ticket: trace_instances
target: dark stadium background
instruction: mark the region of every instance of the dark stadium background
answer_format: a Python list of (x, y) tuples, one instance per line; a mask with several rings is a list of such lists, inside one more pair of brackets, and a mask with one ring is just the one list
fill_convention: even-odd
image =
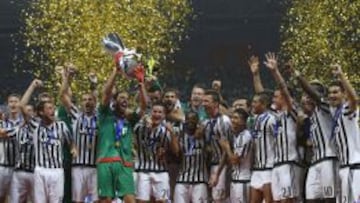
[[(223, 83), (225, 99), (231, 100), (236, 96), (240, 95), (250, 96), (252, 91), (251, 75), (246, 64), (247, 57), (254, 53), (263, 55), (268, 50), (275, 51), (279, 51), (280, 41), (280, 35), (279, 31), (282, 15), (285, 9), (280, 0), (194, 0), (193, 5), (197, 18), (193, 22), (189, 33), (190, 39), (186, 41), (181, 45), (181, 50), (174, 56), (175, 64), (168, 66), (168, 74), (161, 79), (168, 86), (178, 87), (183, 93), (188, 94), (191, 87), (196, 81), (208, 85), (212, 79), (221, 79)], [(15, 48), (10, 35), (17, 33), (21, 23), (19, 17), (21, 8), (24, 7), (26, 0), (0, 0), (0, 102), (4, 102), (4, 97), (10, 92), (23, 92), (31, 79), (31, 76), (19, 73), (13, 74), (13, 56), (15, 52)], [(272, 84), (268, 79), (268, 74), (264, 71), (263, 80), (268, 86)]]

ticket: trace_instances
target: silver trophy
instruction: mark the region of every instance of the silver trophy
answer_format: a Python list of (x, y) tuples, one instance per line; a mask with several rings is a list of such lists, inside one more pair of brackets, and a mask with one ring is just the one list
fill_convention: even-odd
[(123, 42), (119, 36), (115, 33), (109, 33), (108, 35), (103, 38), (102, 43), (106, 51), (113, 55), (115, 59), (116, 65), (118, 67), (128, 76), (132, 78), (134, 77), (134, 70), (138, 65), (137, 59), (141, 57), (141, 55), (137, 53), (136, 53), (135, 49), (130, 49), (126, 48)]

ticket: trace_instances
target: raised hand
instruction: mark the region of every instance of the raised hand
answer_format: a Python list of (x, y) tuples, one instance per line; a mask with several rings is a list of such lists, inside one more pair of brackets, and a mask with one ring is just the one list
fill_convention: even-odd
[(212, 83), (212, 88), (217, 91), (219, 92), (221, 89), (222, 84), (220, 80), (214, 80)]
[(343, 73), (341, 66), (338, 64), (331, 64), (330, 66), (332, 69), (332, 74), (336, 77), (337, 77), (341, 74)]
[(251, 72), (254, 74), (260, 73), (259, 72), (259, 59), (258, 57), (253, 55), (253, 57), (252, 55), (248, 61), (248, 63), (250, 67)]
[(269, 52), (265, 54), (266, 60), (267, 61), (264, 61), (265, 66), (271, 70), (276, 70), (278, 67), (277, 58), (275, 54), (276, 53), (270, 52)]
[(35, 88), (38, 88), (43, 86), (43, 82), (42, 81), (38, 79), (34, 79), (32, 82), (32, 86)]
[(88, 80), (89, 78), (90, 83), (95, 84), (97, 84), (98, 80), (98, 79), (95, 72), (91, 71), (88, 75)]
[(138, 66), (134, 69), (134, 73), (133, 73), (135, 77), (138, 81), (139, 83), (143, 83), (144, 82), (145, 74), (145, 69), (143, 65), (142, 64), (138, 64)]

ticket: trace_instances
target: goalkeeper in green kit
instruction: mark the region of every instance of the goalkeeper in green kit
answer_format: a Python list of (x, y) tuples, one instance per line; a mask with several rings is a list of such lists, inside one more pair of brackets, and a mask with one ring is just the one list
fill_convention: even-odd
[(140, 94), (139, 94), (141, 110), (136, 113), (128, 109), (129, 94), (125, 91), (121, 91), (113, 95), (112, 91), (117, 76), (126, 74), (128, 77), (130, 72), (125, 72), (123, 68), (119, 66), (118, 60), (120, 60), (124, 53), (117, 53), (115, 57), (116, 62), (116, 66), (107, 81), (103, 89), (101, 104), (98, 110), (99, 139), (97, 145), (97, 164), (98, 186), (98, 194), (100, 202), (111, 203), (112, 199), (118, 198), (122, 199), (125, 203), (135, 202), (135, 189), (133, 175), (133, 163), (132, 150), (133, 144), (132, 139), (132, 130), (135, 123), (139, 120), (146, 108), (146, 96), (144, 84), (144, 68), (140, 65), (134, 66), (132, 77), (136, 79), (139, 83)]

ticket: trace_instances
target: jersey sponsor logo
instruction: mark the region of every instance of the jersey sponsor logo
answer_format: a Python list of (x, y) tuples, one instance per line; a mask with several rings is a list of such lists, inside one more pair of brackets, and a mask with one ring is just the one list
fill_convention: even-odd
[(39, 139), (42, 144), (51, 145), (57, 146), (61, 145), (61, 140), (57, 138), (51, 138), (47, 136), (45, 136), (44, 134), (39, 138), (41, 139)]

